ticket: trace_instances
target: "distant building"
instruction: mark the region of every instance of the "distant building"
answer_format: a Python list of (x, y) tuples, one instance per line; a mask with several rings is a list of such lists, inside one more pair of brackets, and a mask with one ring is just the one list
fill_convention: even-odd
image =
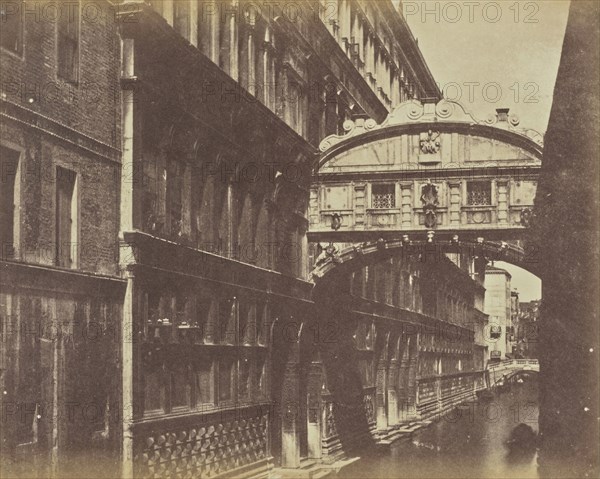
[(517, 353), (520, 357), (527, 358), (538, 358), (538, 353), (537, 349), (538, 337), (539, 313), (541, 300), (526, 302), (519, 302), (519, 311), (517, 317), (517, 321), (515, 325), (515, 330)]
[(490, 360), (500, 360), (505, 359), (512, 354), (512, 348), (510, 344), (512, 325), (511, 313), (512, 309), (511, 276), (506, 270), (490, 266), (486, 270), (484, 283), (486, 290), (484, 308), (484, 312), (489, 315), (489, 328), (488, 339), (490, 342)]
[(518, 354), (517, 347), (516, 333), (515, 328), (518, 321), (519, 313), (520, 309), (519, 308), (519, 292), (514, 288), (511, 292), (511, 324), (507, 330), (507, 340), (509, 345), (509, 349), (513, 357)]

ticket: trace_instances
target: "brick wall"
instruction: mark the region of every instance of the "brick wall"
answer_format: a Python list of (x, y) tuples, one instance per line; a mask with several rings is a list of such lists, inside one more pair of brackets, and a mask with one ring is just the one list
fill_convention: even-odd
[[(115, 275), (118, 252), (120, 148), (119, 41), (114, 11), (107, 1), (89, 2), (82, 1), (80, 13), (79, 78), (78, 84), (69, 83), (59, 78), (57, 72), (57, 24), (51, 4), (66, 5), (74, 2), (30, 2), (25, 11), (20, 11), (23, 21), (23, 45), (21, 55), (4, 50), (0, 51), (2, 100), (1, 105), (0, 141), (3, 146), (19, 153), (20, 177), (17, 181), (16, 200), (20, 235), (17, 258), (27, 262), (54, 265), (56, 255), (56, 171), (59, 166), (77, 174), (78, 218), (79, 232), (74, 246), (78, 251), (78, 269)], [(2, 181), (10, 180), (4, 173)], [(5, 174), (4, 159), (0, 159)]]
[(25, 10), (20, 10), (23, 29), (23, 46), (21, 56), (2, 49), (0, 58), (2, 65), (0, 76), (3, 99), (14, 102), (54, 119), (67, 126), (107, 144), (118, 147), (120, 121), (117, 115), (119, 102), (119, 40), (114, 9), (107, 1), (83, 1), (80, 6), (79, 81), (77, 85), (66, 82), (57, 76), (57, 23), (52, 5), (71, 6), (75, 2), (29, 2)]

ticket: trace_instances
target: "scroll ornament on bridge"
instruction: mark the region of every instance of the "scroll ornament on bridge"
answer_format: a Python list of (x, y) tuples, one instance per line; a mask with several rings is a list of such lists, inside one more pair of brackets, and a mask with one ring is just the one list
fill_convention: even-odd
[[(318, 148), (323, 154), (336, 145), (346, 140), (367, 133), (395, 126), (419, 123), (435, 123), (439, 124), (450, 123), (459, 123), (473, 125), (483, 125), (508, 130), (526, 137), (539, 145), (543, 145), (543, 136), (534, 130), (530, 129), (519, 128), (519, 119), (516, 115), (512, 114), (507, 117), (507, 121), (499, 121), (497, 115), (491, 115), (483, 121), (479, 121), (458, 102), (443, 99), (434, 105), (425, 104), (413, 99), (399, 104), (390, 112), (385, 120), (379, 124), (373, 119), (366, 119), (346, 120), (343, 125), (344, 135), (333, 134), (323, 139)], [(423, 153), (434, 154), (439, 150), (439, 132), (432, 132), (427, 137), (421, 137), (420, 147)]]
[(528, 227), (530, 226), (534, 216), (533, 210), (530, 208), (524, 208), (520, 213), (520, 221), (523, 226)]

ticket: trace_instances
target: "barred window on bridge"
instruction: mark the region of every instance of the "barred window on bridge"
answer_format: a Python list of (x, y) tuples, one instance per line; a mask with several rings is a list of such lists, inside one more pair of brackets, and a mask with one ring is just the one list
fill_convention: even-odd
[(467, 201), (468, 205), (473, 206), (486, 206), (491, 205), (491, 181), (471, 181), (467, 183)]
[(390, 209), (395, 208), (395, 184), (373, 184), (372, 187), (372, 196), (371, 200), (372, 208), (379, 209)]

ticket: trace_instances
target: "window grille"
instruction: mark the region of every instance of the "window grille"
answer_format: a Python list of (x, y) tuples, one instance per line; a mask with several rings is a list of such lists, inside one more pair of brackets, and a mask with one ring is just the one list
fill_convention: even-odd
[(376, 209), (388, 209), (395, 208), (395, 186), (392, 184), (388, 184), (384, 185), (372, 185), (372, 207)]
[(486, 206), (491, 205), (491, 182), (467, 182), (467, 201), (468, 205), (475, 206)]

